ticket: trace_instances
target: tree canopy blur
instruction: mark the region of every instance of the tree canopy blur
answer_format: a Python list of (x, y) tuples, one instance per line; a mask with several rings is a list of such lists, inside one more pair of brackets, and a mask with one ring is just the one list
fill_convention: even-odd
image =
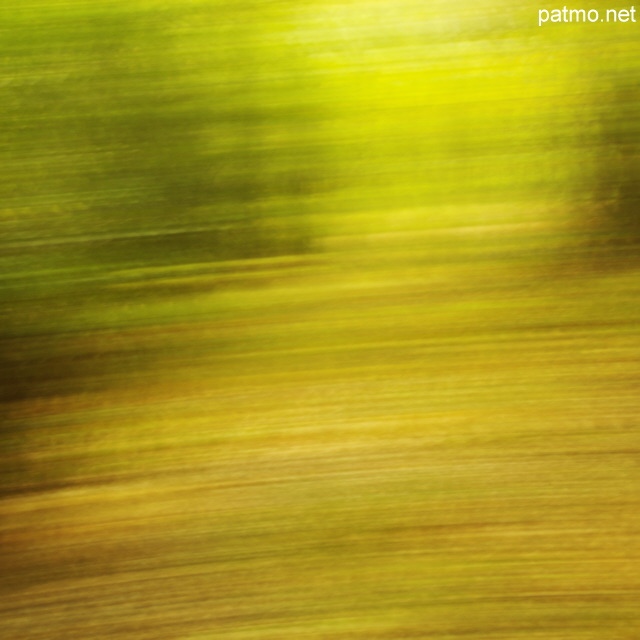
[[(442, 212), (442, 206), (537, 203), (535, 217), (550, 203), (561, 201), (565, 209), (580, 208), (630, 227), (636, 196), (637, 120), (634, 113), (637, 41), (630, 24), (565, 24), (539, 28), (532, 3), (485, 2), (452, 10), (446, 3), (318, 2), (299, 3), (205, 2), (119, 2), (12, 4), (4, 6), (2, 43), (4, 98), (0, 107), (5, 124), (2, 179), (4, 243), (27, 250), (36, 241), (39, 266), (169, 264), (305, 252), (314, 235), (344, 230), (356, 212), (355, 224), (376, 229), (410, 208), (414, 226), (488, 223), (505, 215), (487, 212), (481, 220)], [(522, 221), (522, 210), (508, 216), (508, 221)]]
[[(228, 261), (304, 254), (321, 248), (323, 238), (459, 227), (542, 224), (579, 237), (578, 243), (616, 247), (638, 237), (637, 38), (631, 24), (562, 24), (538, 26), (533, 3), (480, 2), (454, 8), (444, 1), (293, 2), (117, 0), (113, 2), (7, 2), (2, 7), (0, 114), (3, 120), (0, 231), (4, 333), (10, 336), (60, 327), (76, 314), (79, 299), (108, 298), (99, 287), (120, 280), (155, 277), (154, 269), (210, 265)], [(43, 308), (60, 310), (56, 320), (46, 319)], [(12, 370), (16, 356), (8, 357), (6, 368)]]

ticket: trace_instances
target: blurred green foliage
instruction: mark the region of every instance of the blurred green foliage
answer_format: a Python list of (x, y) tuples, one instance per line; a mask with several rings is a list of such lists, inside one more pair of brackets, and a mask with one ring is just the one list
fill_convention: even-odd
[[(2, 11), (3, 98), (0, 110), (4, 123), (1, 228), (10, 268), (111, 267), (178, 264), (308, 252), (316, 238), (341, 230), (343, 218), (368, 213), (364, 231), (385, 228), (387, 218), (405, 209), (419, 209), (417, 227), (450, 225), (442, 206), (537, 203), (539, 218), (565, 217), (587, 227), (592, 217), (631, 222), (636, 195), (637, 118), (634, 111), (637, 41), (631, 25), (561, 25), (539, 28), (533, 3), (485, 2), (453, 9), (446, 3), (316, 2), (304, 3), (117, 1), (6, 5)], [(463, 224), (493, 223), (492, 215)]]
[[(263, 38), (279, 25), (265, 7), (250, 21), (245, 19), (252, 3), (203, 7), (118, 2), (89, 4), (54, 3), (6, 10), (3, 39), (5, 97), (1, 109), (5, 123), (2, 224), (6, 241), (40, 246), (37, 259), (43, 267), (52, 253), (65, 265), (74, 253), (82, 263), (126, 264), (171, 263), (223, 259), (305, 250), (303, 223), (286, 219), (295, 200), (304, 189), (304, 167), (300, 165), (293, 130), (306, 124), (308, 117), (301, 105), (295, 59)], [(287, 207), (273, 206), (276, 199), (288, 200)], [(270, 82), (270, 76), (280, 76), (277, 87)]]
[[(630, 24), (538, 27), (533, 3), (484, 2), (452, 9), (446, 2), (292, 2), (116, 0), (112, 2), (5, 3), (1, 10), (1, 99), (0, 182), (0, 314), (6, 341), (80, 325), (81, 309), (99, 307), (105, 320), (134, 303), (124, 290), (145, 298), (180, 289), (150, 282), (198, 280), (200, 274), (219, 274), (225, 261), (241, 273), (263, 269), (237, 262), (307, 254), (332, 244), (334, 238), (464, 227), (527, 224), (552, 226), (549, 249), (583, 246), (625, 248), (638, 235), (637, 40)], [(4, 379), (38, 380), (21, 385), (38, 393), (47, 374), (25, 346), (5, 348)], [(11, 376), (23, 367), (40, 373)]]
[[(489, 0), (454, 4), (443, 0), (6, 0), (0, 7), (0, 529), (0, 628), (8, 640), (127, 639), (334, 640), (418, 638), (636, 640), (638, 624), (637, 495), (639, 317), (639, 44), (635, 24), (538, 25), (538, 3)], [(585, 0), (581, 7), (605, 11), (614, 2)]]

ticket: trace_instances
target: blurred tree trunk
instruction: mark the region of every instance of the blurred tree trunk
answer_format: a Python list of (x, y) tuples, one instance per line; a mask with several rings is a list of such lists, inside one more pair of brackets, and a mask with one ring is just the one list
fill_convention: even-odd
[(620, 79), (614, 78), (612, 87), (598, 107), (599, 145), (594, 189), (597, 203), (596, 228), (599, 240), (610, 247), (623, 248), (640, 240), (640, 114), (638, 110), (640, 103), (640, 87), (637, 82), (630, 79)]

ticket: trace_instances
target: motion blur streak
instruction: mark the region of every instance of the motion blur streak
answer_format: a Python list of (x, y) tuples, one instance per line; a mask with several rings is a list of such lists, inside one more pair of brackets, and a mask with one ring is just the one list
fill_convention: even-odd
[[(0, 636), (6, 640), (395, 640), (401, 638), (440, 640), (637, 640), (640, 629), (638, 410), (640, 184), (639, 41), (633, 24), (559, 24), (537, 27), (539, 5), (505, 1), (223, 0), (5, 0), (0, 11), (0, 446)], [(582, 8), (622, 8), (584, 0)]]

